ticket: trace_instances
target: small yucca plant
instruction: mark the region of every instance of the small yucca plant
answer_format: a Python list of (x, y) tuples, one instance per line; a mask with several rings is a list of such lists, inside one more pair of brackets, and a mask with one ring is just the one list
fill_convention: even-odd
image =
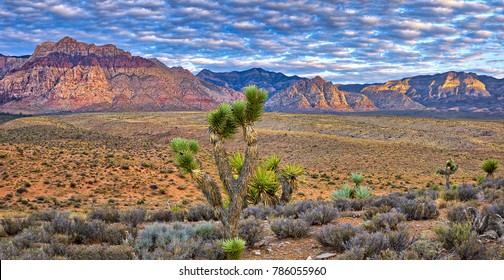
[(496, 171), (499, 166), (498, 162), (495, 160), (491, 160), (491, 159), (489, 160), (485, 160), (482, 166), (483, 172), (484, 170), (487, 174), (487, 178), (489, 177), (493, 177), (493, 173)]
[(371, 197), (371, 189), (367, 187), (363, 187), (359, 186), (354, 189), (354, 194), (355, 198), (360, 199), (364, 199), (369, 197), (370, 195)]
[(228, 260), (240, 260), (242, 256), (244, 250), (246, 246), (246, 241), (238, 237), (233, 238), (225, 240), (222, 242), (222, 246), (226, 254)]
[(356, 188), (357, 187), (363, 182), (364, 178), (364, 176), (362, 174), (358, 173), (352, 173), (350, 176), (351, 181), (355, 184)]
[(347, 184), (345, 184), (339, 189), (333, 192), (332, 196), (330, 197), (334, 200), (335, 200), (342, 198), (350, 198), (352, 197), (353, 189)]

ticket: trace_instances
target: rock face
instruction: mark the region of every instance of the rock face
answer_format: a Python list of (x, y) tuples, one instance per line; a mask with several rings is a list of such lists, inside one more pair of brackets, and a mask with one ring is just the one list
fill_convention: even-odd
[(337, 86), (330, 82), (326, 81), (322, 78), (318, 76), (311, 79), (299, 81), (289, 87), (282, 90), (269, 99), (266, 103), (266, 110), (271, 111), (306, 112), (327, 112), (350, 111), (370, 111), (378, 109), (369, 98), (362, 94), (347, 92), (339, 90)]
[(6, 75), (13, 69), (19, 68), (29, 57), (30, 56), (5, 56), (1, 54), (0, 55), (0, 80)]
[(233, 89), (233, 90), (241, 92), (245, 86), (253, 84), (268, 91), (270, 97), (274, 95), (281, 90), (286, 88), (301, 80), (305, 80), (307, 79), (296, 76), (287, 76), (282, 73), (266, 71), (266, 70), (259, 68), (254, 68), (244, 71), (223, 72), (218, 73), (205, 69), (198, 73), (197, 77), (212, 83), (216, 85)]
[(41, 44), (27, 60), (9, 68), (5, 75), (0, 81), (0, 111), (7, 112), (48, 113), (66, 111), (76, 112), (89, 111), (148, 111), (171, 110), (207, 110), (213, 108), (220, 102), (228, 102), (241, 97), (240, 93), (201, 80), (188, 71), (180, 67), (169, 68), (159, 61), (135, 56), (112, 45), (99, 46), (78, 42), (71, 38), (66, 37), (57, 42), (46, 42)]

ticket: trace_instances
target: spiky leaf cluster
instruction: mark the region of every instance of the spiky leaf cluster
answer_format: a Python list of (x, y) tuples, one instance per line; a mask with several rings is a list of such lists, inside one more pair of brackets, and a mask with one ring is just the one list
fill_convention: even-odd
[(362, 174), (358, 173), (351, 173), (350, 178), (355, 185), (358, 186), (363, 182), (364, 178), (364, 176)]
[(237, 123), (231, 105), (227, 104), (228, 103), (224, 103), (219, 105), (218, 109), (214, 110), (209, 113), (207, 118), (209, 126), (209, 131), (216, 134), (225, 139), (232, 138), (236, 132), (237, 128)]
[(264, 168), (267, 170), (275, 172), (277, 171), (281, 161), (281, 159), (279, 156), (272, 154), (274, 155), (270, 155), (266, 160), (264, 164)]
[(233, 170), (233, 175), (238, 176), (241, 172), (244, 162), (244, 158), (242, 154), (239, 152), (235, 152), (229, 159), (229, 160), (231, 167)]
[(277, 196), (277, 191), (278, 193), (280, 183), (277, 178), (275, 173), (273, 171), (267, 170), (264, 168), (258, 168), (255, 174), (250, 183), (249, 200), (252, 204), (256, 204), (261, 203), (265, 205), (276, 205), (279, 200)]
[(495, 160), (491, 160), (485, 160), (482, 166), (483, 171), (484, 171), (489, 175), (487, 176), (492, 176), (495, 171), (496, 171), (499, 166), (498, 162)]
[(246, 241), (238, 237), (233, 238), (225, 240), (222, 242), (222, 246), (226, 254), (228, 260), (240, 260), (242, 256), (243, 250), (244, 250), (246, 245)]
[(266, 101), (268, 94), (265, 90), (259, 89), (256, 85), (252, 85), (245, 88), (244, 93), (246, 99), (246, 103), (245, 114), (246, 122), (253, 123), (259, 121), (264, 111), (264, 104)]
[(455, 170), (457, 166), (456, 165), (452, 159), (449, 159), (446, 163), (446, 167), (451, 171)]
[(286, 164), (280, 171), (281, 175), (289, 181), (295, 180), (298, 176), (299, 176), (305, 171), (303, 167), (297, 164)]
[(197, 141), (180, 138), (176, 138), (171, 141), (170, 145), (175, 154), (175, 164), (180, 170), (183, 174), (192, 173), (194, 170), (199, 168), (199, 166), (195, 159), (195, 154), (199, 152), (199, 145)]

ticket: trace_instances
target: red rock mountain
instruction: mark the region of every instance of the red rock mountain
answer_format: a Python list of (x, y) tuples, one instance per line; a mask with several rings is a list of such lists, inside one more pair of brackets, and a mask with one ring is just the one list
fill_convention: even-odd
[(29, 56), (5, 56), (1, 54), (0, 55), (0, 80), (12, 70), (18, 68), (27, 60)]
[(67, 111), (75, 112), (90, 111), (148, 111), (171, 110), (207, 110), (215, 107), (218, 103), (230, 101), (241, 97), (240, 93), (230, 89), (220, 87), (208, 82), (200, 80), (187, 70), (180, 67), (169, 68), (159, 61), (135, 56), (110, 44), (101, 46), (79, 42), (66, 36), (59, 41), (42, 43), (26, 61), (19, 61), (8, 67), (2, 66), (2, 72), (6, 73), (0, 80), (0, 111), (6, 112), (45, 113)]
[(322, 78), (318, 76), (311, 79), (298, 81), (291, 86), (280, 91), (270, 98), (266, 103), (266, 110), (272, 111), (307, 112), (323, 112), (352, 111), (367, 111), (378, 110), (371, 100), (364, 95), (359, 93), (355, 93), (339, 90), (337, 86), (330, 82), (326, 81)]

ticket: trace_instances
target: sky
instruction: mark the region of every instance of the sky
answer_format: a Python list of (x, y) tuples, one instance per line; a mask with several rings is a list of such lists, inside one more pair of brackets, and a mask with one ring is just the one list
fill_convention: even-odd
[(169, 66), (182, 66), (195, 74), (205, 68), (216, 72), (239, 71), (257, 67), (290, 75), (309, 77), (319, 75), (335, 83), (365, 83), (380, 82), (423, 74), (433, 74), (451, 71), (464, 71), (504, 78), (504, 0), (492, 1), (451, 1), (402, 0), (370, 1), (247, 0), (212, 1), (206, 0), (175, 0), (171, 1), (149, 0), (64, 1), (56, 0), (28, 1), (20, 0), (0, 0), (0, 53), (7, 55), (20, 55), (31, 54), (36, 46), (45, 41), (57, 41), (66, 36), (88, 43), (100, 45), (111, 43), (135, 55), (158, 59)]

